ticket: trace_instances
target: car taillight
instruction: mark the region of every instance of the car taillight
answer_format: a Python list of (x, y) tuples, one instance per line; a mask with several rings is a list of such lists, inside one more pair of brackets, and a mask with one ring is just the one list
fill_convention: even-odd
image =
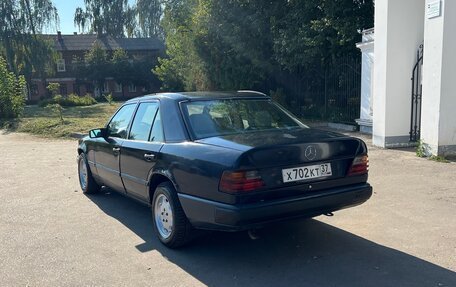
[(348, 176), (360, 175), (368, 173), (369, 167), (369, 160), (367, 155), (362, 155), (364, 156), (359, 156), (354, 159), (350, 168), (348, 172)]
[(247, 192), (256, 190), (264, 186), (264, 182), (260, 176), (257, 171), (225, 171), (222, 176), (220, 182), (219, 187), (220, 191), (231, 193), (243, 192)]

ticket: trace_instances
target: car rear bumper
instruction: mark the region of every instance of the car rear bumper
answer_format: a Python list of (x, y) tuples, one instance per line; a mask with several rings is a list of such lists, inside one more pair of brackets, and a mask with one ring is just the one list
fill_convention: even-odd
[(230, 231), (236, 231), (257, 228), (276, 221), (302, 217), (312, 217), (346, 208), (361, 204), (368, 200), (372, 194), (372, 188), (368, 183), (339, 188), (313, 194), (306, 193), (302, 196), (258, 203), (238, 205), (231, 205), (207, 200), (184, 194), (178, 194), (180, 202), (186, 215), (193, 226), (197, 228)]

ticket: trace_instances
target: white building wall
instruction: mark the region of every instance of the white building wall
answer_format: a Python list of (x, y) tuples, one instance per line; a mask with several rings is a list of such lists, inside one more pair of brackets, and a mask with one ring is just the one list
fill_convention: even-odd
[(423, 41), (424, 25), (424, 14), (425, 0), (377, 0), (375, 10), (375, 53), (373, 104), (373, 144), (382, 147), (390, 147), (406, 145), (409, 141), (411, 90), (411, 76), (413, 67), (416, 61), (416, 51)]
[(441, 155), (445, 155), (456, 154), (456, 33), (456, 1), (453, 0), (441, 1), (441, 16), (425, 20), (425, 31), (423, 73), (422, 125), (421, 138), (428, 150), (428, 154)]

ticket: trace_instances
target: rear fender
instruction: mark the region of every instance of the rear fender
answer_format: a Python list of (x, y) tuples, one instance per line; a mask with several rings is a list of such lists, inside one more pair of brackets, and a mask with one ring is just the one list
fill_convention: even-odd
[(166, 169), (162, 168), (154, 168), (149, 171), (148, 179), (147, 184), (149, 188), (149, 203), (152, 203), (153, 195), (157, 186), (162, 182), (167, 181), (171, 182), (175, 188), (176, 192), (179, 192), (179, 187), (174, 177), (170, 171)]

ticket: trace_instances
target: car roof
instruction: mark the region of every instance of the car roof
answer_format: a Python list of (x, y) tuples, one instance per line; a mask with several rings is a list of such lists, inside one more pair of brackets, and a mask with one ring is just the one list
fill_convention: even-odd
[(127, 101), (126, 103), (132, 102), (152, 100), (155, 99), (173, 100), (176, 101), (187, 100), (210, 99), (233, 98), (254, 98), (269, 99), (270, 97), (263, 93), (255, 91), (245, 90), (238, 91), (228, 92), (224, 91), (220, 92), (216, 91), (189, 92), (164, 93), (160, 93), (152, 94), (134, 98)]

